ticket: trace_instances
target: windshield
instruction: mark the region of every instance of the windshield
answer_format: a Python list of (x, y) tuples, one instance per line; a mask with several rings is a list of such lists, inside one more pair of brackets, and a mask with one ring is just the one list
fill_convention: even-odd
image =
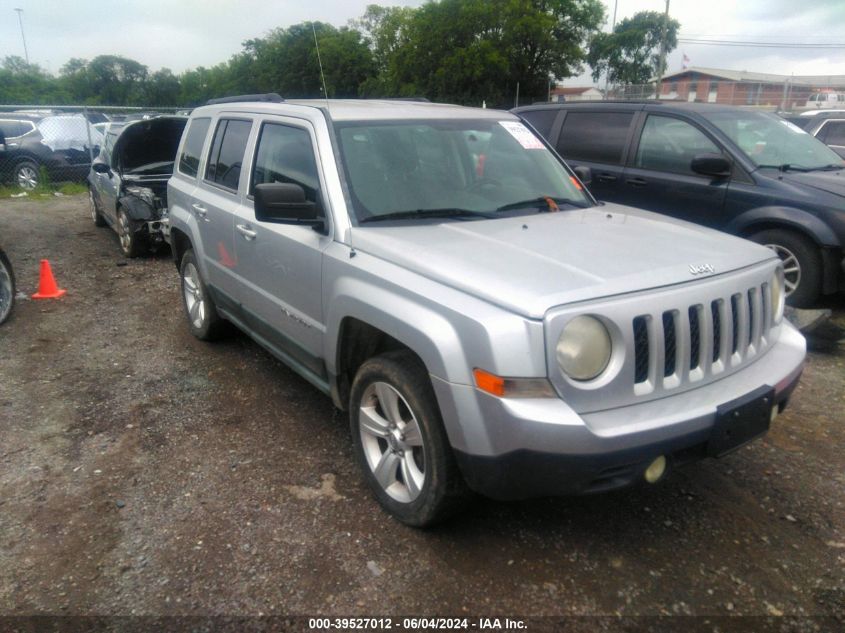
[(410, 219), (426, 217), (455, 218), (490, 217), (555, 210), (569, 206), (586, 207), (593, 203), (557, 159), (529, 129), (516, 120), (459, 120), (406, 120), (394, 122), (338, 122), (336, 128), (347, 182), (357, 220), (364, 222), (381, 219)]
[(801, 169), (818, 169), (834, 165), (842, 165), (842, 158), (814, 137), (788, 121), (771, 114), (759, 112), (716, 111), (701, 113), (721, 130), (759, 167), (789, 167)]

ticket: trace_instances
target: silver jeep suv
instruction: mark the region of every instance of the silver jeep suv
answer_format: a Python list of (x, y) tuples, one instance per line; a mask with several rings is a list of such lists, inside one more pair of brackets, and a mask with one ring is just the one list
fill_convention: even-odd
[(168, 188), (172, 250), (181, 275), (184, 305), (192, 333), (203, 340), (218, 337), (226, 320), (240, 328), (348, 411), (355, 451), (369, 485), (384, 508), (404, 523), (422, 527), (448, 514), (470, 490), (505, 499), (609, 490), (638, 482), (656, 483), (674, 466), (704, 456), (718, 457), (765, 433), (797, 383), (805, 354), (805, 340), (783, 317), (783, 271), (772, 250), (715, 231), (627, 207), (597, 203), (576, 176), (534, 132), (509, 113), (410, 101), (286, 101), (273, 94), (221, 99), (192, 111)]

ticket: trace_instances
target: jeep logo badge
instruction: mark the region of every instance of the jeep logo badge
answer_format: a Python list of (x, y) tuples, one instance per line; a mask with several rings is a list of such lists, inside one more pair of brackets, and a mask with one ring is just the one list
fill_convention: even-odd
[(711, 274), (715, 273), (715, 269), (713, 265), (709, 264), (704, 264), (698, 265), (690, 264), (689, 269), (690, 273), (694, 276), (707, 273)]

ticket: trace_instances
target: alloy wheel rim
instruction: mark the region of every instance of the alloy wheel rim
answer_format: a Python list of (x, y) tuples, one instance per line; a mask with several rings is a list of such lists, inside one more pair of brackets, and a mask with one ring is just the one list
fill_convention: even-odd
[(21, 189), (30, 190), (34, 189), (38, 183), (38, 175), (35, 169), (28, 165), (24, 165), (19, 168), (17, 172), (17, 176), (16, 180), (18, 185)]
[(800, 263), (796, 255), (790, 250), (779, 244), (766, 244), (766, 246), (774, 251), (782, 261), (784, 269), (784, 274), (785, 296), (788, 297), (796, 290), (800, 283), (802, 274)]
[(124, 212), (120, 211), (118, 219), (119, 229), (119, 236), (121, 247), (125, 253), (128, 253), (131, 249), (132, 242), (131, 229), (129, 225), (129, 221)]
[(0, 322), (4, 321), (10, 312), (13, 300), (11, 276), (4, 263), (0, 260)]
[(385, 382), (374, 382), (364, 390), (359, 411), (359, 433), (366, 461), (380, 487), (394, 500), (409, 504), (419, 497), (426, 482), (426, 452), (419, 422), (404, 397), (393, 387)]
[(190, 322), (197, 329), (201, 329), (205, 321), (206, 307), (197, 269), (193, 263), (188, 263), (185, 268), (183, 279), (183, 291), (185, 303)]

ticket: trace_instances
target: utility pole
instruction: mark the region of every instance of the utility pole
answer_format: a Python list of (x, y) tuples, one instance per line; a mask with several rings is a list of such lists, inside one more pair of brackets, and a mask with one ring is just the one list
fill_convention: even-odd
[[(618, 0), (614, 0), (614, 6), (613, 17), (612, 21), (611, 34), (612, 34), (615, 28), (616, 17), (617, 17)], [(610, 69), (608, 68), (605, 82), (604, 99), (606, 100), (608, 99), (609, 77)]]
[(22, 39), (25, 55), (27, 65), (29, 65), (29, 59), (28, 54), (22, 21), (22, 17), (23, 9), (19, 8), (15, 8), (14, 10), (18, 15), (19, 23)]
[(665, 72), (667, 49), (667, 35), (669, 16), (670, 0), (666, 0), (664, 19), (661, 30), (661, 43), (658, 74), (656, 83), (655, 94), (656, 99), (660, 99), (660, 91), (662, 87), (662, 78)]

